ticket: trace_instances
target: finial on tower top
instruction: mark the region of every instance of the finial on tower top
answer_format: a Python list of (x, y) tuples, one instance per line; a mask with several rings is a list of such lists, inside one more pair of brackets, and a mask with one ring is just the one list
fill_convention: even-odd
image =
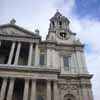
[(16, 22), (17, 21), (13, 18), (12, 20), (11, 18), (10, 24), (13, 24), (13, 26)]
[(57, 12), (59, 12), (59, 9), (56, 9)]
[(40, 31), (39, 33), (39, 29), (35, 29), (35, 34), (39, 35)]

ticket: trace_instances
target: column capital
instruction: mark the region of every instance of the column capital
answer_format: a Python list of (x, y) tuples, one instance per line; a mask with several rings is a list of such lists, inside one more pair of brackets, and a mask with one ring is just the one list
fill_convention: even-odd
[(15, 80), (17, 78), (13, 77), (9, 77), (10, 80)]
[(38, 79), (31, 79), (32, 81), (36, 81)]
[(29, 81), (31, 79), (29, 78), (24, 78), (24, 80)]
[(50, 82), (53, 80), (48, 79), (45, 81)]
[(58, 83), (58, 80), (53, 80), (54, 83)]
[(8, 79), (8, 77), (0, 77), (3, 79)]

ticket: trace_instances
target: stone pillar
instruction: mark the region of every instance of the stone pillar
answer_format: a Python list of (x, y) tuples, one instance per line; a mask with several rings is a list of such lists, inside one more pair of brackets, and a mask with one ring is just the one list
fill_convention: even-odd
[(55, 59), (58, 59), (56, 58), (56, 54), (55, 50), (52, 50), (52, 60), (53, 68), (56, 68), (57, 67), (57, 63)]
[(7, 96), (7, 100), (12, 100), (13, 91), (14, 89), (14, 84), (15, 80), (16, 79), (12, 78), (10, 80), (8, 92)]
[(73, 73), (77, 73), (78, 71), (77, 72), (78, 67), (77, 69), (77, 63), (76, 56), (75, 52), (73, 52), (72, 57), (72, 63), (73, 69)]
[(11, 48), (9, 56), (8, 63), (10, 66), (13, 56), (15, 46), (15, 42), (13, 42)]
[(31, 98), (30, 96), (31, 99), (29, 100), (36, 100), (36, 80), (32, 80), (32, 84), (31, 91)]
[(54, 81), (53, 86), (54, 99), (55, 100), (59, 100), (59, 95), (58, 92), (59, 94), (58, 90), (57, 81)]
[(5, 95), (6, 91), (7, 83), (7, 78), (3, 78), (3, 81), (0, 94), (0, 100), (4, 100)]
[(49, 80), (47, 80), (47, 99), (45, 100), (51, 100), (51, 81)]
[(80, 52), (80, 54), (82, 61), (83, 69), (82, 67), (83, 73), (85, 73), (83, 72), (88, 73), (86, 64), (84, 52)]
[(35, 49), (35, 66), (38, 66), (39, 62), (39, 53), (38, 44), (36, 44)]
[(83, 52), (79, 51), (77, 51), (76, 54), (78, 66), (79, 72), (80, 73), (82, 74), (83, 72), (83, 74), (86, 73), (87, 73), (86, 68), (85, 61), (83, 57)]
[(31, 43), (29, 48), (29, 52), (28, 61), (28, 65), (31, 66), (32, 62), (32, 56), (33, 48), (33, 44)]
[(0, 42), (0, 47), (1, 45), (1, 40)]
[(50, 51), (51, 50), (47, 49), (47, 67), (49, 67), (50, 69), (51, 65), (51, 58)]
[(88, 92), (89, 96), (90, 99), (88, 100), (94, 100), (93, 95), (92, 89), (91, 88), (93, 87), (89, 88), (88, 89), (89, 94)]
[(28, 100), (28, 96), (29, 84), (29, 79), (25, 79), (24, 92), (23, 96), (23, 100)]
[(19, 41), (17, 48), (15, 58), (14, 64), (17, 65), (18, 63), (19, 56), (20, 52), (21, 44)]
[(85, 87), (82, 87), (83, 99), (84, 100), (91, 100), (89, 98), (88, 91), (87, 87), (83, 86)]

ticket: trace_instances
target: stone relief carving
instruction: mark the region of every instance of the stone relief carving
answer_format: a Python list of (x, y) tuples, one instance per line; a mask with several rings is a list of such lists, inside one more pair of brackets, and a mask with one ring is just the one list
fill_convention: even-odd
[(78, 87), (76, 85), (66, 84), (60, 84), (59, 87), (61, 90), (77, 90)]
[(17, 35), (21, 36), (25, 36), (23, 35), (28, 36), (30, 35), (26, 34), (23, 32), (14, 28), (3, 28), (1, 29), (0, 30), (0, 34), (8, 35), (19, 36)]
[[(77, 82), (75, 83), (74, 84), (72, 80), (66, 80), (66, 83), (61, 83), (58, 85), (61, 92), (62, 91), (67, 91), (69, 93), (73, 92), (71, 91), (76, 91), (77, 94), (79, 94), (79, 86)], [(75, 81), (74, 80), (74, 82), (75, 82)]]

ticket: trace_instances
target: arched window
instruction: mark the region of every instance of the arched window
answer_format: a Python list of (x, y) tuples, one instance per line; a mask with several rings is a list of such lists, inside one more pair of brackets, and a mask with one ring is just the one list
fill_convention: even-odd
[(71, 100), (69, 97), (67, 100)]
[(52, 23), (53, 27), (55, 27), (55, 24), (53, 20)]
[(60, 20), (59, 23), (60, 28), (62, 28), (62, 22)]
[(74, 96), (71, 94), (67, 94), (64, 96), (64, 100), (76, 100)]
[(42, 96), (37, 96), (37, 100), (44, 100)]

